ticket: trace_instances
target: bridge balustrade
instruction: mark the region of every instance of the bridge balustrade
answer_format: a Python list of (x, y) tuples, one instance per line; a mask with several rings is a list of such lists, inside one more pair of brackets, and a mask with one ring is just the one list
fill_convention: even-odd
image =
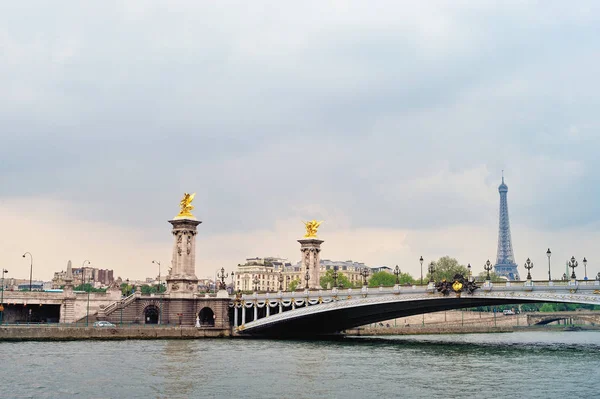
[[(370, 287), (323, 290), (309, 290), (290, 292), (257, 293), (247, 294), (232, 297), (232, 304), (234, 316), (233, 324), (236, 329), (241, 328), (246, 324), (286, 312), (306, 313), (306, 307), (322, 306), (334, 302), (382, 297), (403, 297), (407, 300), (439, 299), (444, 295), (438, 292), (432, 284), (419, 286)], [(537, 281), (518, 281), (491, 283), (486, 287), (480, 282), (480, 287), (473, 295), (462, 293), (463, 297), (472, 297), (509, 298), (542, 301), (538, 298), (554, 295), (561, 301), (567, 301), (569, 295), (576, 294), (595, 295), (589, 301), (600, 301), (600, 281), (588, 280), (577, 280), (574, 285), (572, 281), (550, 281), (545, 280)], [(452, 298), (462, 294), (451, 293)], [(247, 311), (251, 311), (251, 317), (248, 317)]]

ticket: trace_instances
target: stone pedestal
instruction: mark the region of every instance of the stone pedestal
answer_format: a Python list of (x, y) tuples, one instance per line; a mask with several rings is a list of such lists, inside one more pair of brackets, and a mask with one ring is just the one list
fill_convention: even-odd
[(302, 285), (304, 288), (306, 280), (303, 280), (308, 268), (310, 279), (308, 283), (310, 289), (321, 289), (320, 282), (320, 252), (321, 250), (320, 245), (325, 241), (315, 238), (304, 238), (297, 241), (301, 244), (302, 274)]
[(182, 218), (176, 218), (168, 222), (173, 225), (172, 232), (174, 239), (174, 244), (171, 264), (172, 266), (168, 276), (166, 277), (167, 285), (167, 289), (166, 293), (173, 297), (192, 297), (197, 291), (198, 279), (195, 273), (195, 239), (197, 232), (197, 226), (202, 222), (191, 218), (186, 217)]

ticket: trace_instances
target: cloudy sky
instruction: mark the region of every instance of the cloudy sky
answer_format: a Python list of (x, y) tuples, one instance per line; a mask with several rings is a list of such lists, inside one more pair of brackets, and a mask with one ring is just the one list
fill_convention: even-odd
[(496, 257), (500, 177), (505, 170), (516, 260), (521, 266), (528, 256), (535, 262), (534, 278), (547, 278), (546, 248), (551, 247), (554, 274), (560, 275), (568, 257), (589, 258), (588, 274), (600, 272), (600, 174), (600, 7), (596, 1), (388, 1), (219, 2), (130, 0), (126, 2), (8, 1), (0, 3), (0, 263), (15, 277), (29, 277), (29, 261), (21, 257), (26, 250), (34, 254), (33, 278), (48, 279), (71, 259), (77, 267), (86, 259), (95, 267), (115, 269), (115, 275), (137, 279), (158, 274), (152, 259), (168, 266), (172, 247), (169, 219), (176, 215), (183, 192), (196, 192), (195, 215), (204, 223), (199, 225), (197, 275), (204, 278), (223, 266), (229, 271), (249, 256), (281, 256), (297, 261), (303, 220), (322, 219), (323, 258), (352, 259), (372, 265), (397, 265), (418, 276), (420, 255), (428, 261), (448, 254), (481, 270), (485, 261)]

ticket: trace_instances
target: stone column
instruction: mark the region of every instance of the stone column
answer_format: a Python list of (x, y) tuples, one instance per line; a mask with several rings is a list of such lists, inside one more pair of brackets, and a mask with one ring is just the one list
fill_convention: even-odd
[(301, 244), (302, 274), (302, 287), (304, 287), (306, 282), (304, 277), (308, 268), (310, 278), (309, 283), (309, 289), (320, 289), (320, 252), (321, 250), (320, 245), (325, 241), (314, 238), (304, 238), (297, 241)]
[(173, 253), (171, 263), (172, 267), (166, 278), (167, 284), (167, 294), (177, 297), (188, 296), (193, 296), (197, 291), (198, 278), (195, 274), (195, 239), (197, 232), (196, 228), (202, 222), (200, 221), (186, 217), (181, 218), (177, 217), (169, 222), (173, 225), (172, 232), (174, 239)]
[(60, 310), (60, 321), (64, 323), (71, 323), (76, 321), (75, 310), (75, 306), (76, 296), (73, 290), (73, 283), (72, 264), (70, 260), (68, 260), (66, 275), (64, 279), (65, 284), (63, 288), (63, 294), (64, 298)]

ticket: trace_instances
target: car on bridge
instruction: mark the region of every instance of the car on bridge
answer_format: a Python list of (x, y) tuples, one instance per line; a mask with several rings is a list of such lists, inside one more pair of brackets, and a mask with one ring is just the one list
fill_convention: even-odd
[(98, 321), (93, 324), (94, 327), (98, 327), (102, 328), (107, 327), (116, 327), (115, 325), (107, 321)]

